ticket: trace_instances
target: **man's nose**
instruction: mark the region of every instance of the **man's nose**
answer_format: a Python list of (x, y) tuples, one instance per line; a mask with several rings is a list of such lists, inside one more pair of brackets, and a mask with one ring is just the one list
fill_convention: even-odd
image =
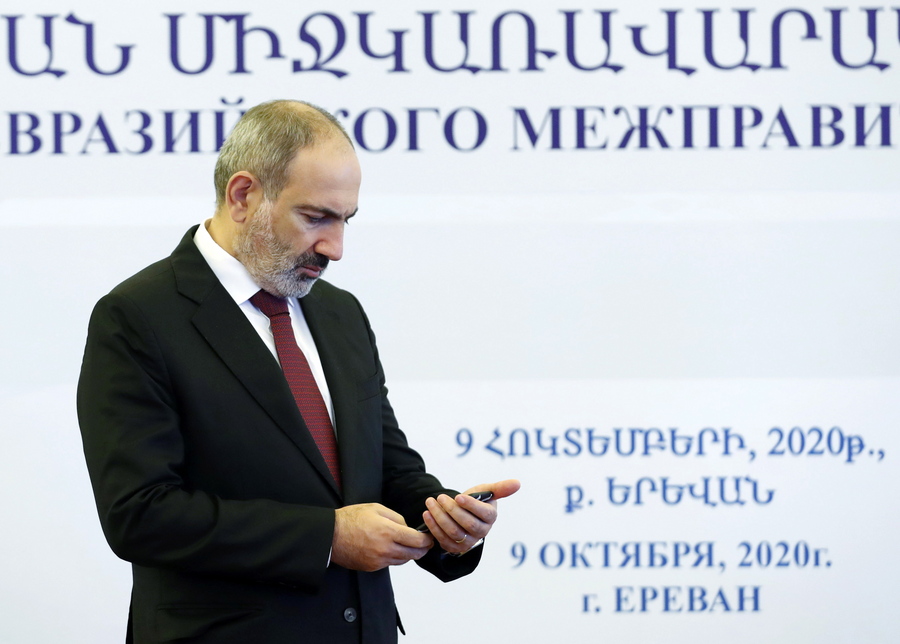
[(323, 233), (322, 237), (315, 245), (314, 250), (332, 261), (337, 261), (341, 259), (343, 252), (343, 237), (345, 224), (341, 221), (333, 221)]

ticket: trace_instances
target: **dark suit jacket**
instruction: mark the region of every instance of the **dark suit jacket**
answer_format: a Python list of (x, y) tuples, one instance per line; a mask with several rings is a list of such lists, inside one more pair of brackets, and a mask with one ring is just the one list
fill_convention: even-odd
[[(170, 257), (154, 264), (115, 288), (97, 304), (92, 316), (78, 390), (78, 411), (85, 453), (103, 530), (115, 554), (133, 563), (133, 638), (138, 644), (169, 641), (230, 643), (395, 642), (398, 620), (387, 569), (368, 574), (327, 565), (332, 540), (335, 507), (378, 501), (404, 515), (409, 525), (419, 525), (425, 498), (447, 490), (431, 476), (400, 430), (387, 398), (375, 341), (362, 308), (353, 296), (322, 281), (300, 302), (321, 357), (333, 402), (343, 480), (343, 495), (339, 494), (294, 402), (280, 367), (195, 247), (190, 230)], [(480, 551), (455, 559), (434, 550), (419, 563), (444, 581), (466, 574), (476, 566)]]

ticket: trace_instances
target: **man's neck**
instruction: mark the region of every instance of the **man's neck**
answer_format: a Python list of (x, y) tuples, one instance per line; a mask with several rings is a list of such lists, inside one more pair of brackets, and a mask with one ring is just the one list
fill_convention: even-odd
[(212, 238), (220, 247), (234, 257), (233, 246), (233, 233), (225, 219), (225, 215), (217, 212), (213, 217), (204, 222), (204, 226)]

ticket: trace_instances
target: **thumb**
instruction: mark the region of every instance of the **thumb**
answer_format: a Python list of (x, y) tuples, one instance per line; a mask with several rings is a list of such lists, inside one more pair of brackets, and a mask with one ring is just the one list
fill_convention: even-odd
[(494, 483), (491, 488), (494, 493), (494, 498), (503, 498), (511, 496), (519, 490), (521, 486), (520, 480), (515, 479), (508, 479)]

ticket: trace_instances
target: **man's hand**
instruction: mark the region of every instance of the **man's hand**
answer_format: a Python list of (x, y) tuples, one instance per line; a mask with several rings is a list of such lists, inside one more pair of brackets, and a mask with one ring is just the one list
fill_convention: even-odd
[(336, 510), (336, 516), (331, 561), (348, 569), (364, 571), (376, 571), (391, 565), (399, 565), (423, 557), (433, 544), (431, 537), (406, 526), (405, 521), (401, 515), (378, 503), (367, 503), (347, 506)]
[[(478, 485), (453, 498), (446, 495), (439, 495), (436, 499), (430, 498), (426, 500), (427, 511), (423, 513), (423, 519), (431, 534), (446, 552), (457, 554), (466, 552), (488, 534), (497, 517), (496, 500), (510, 496), (520, 489), (520, 481), (511, 479), (489, 484)], [(487, 502), (478, 501), (467, 495), (471, 492), (493, 491), (493, 498)]]

